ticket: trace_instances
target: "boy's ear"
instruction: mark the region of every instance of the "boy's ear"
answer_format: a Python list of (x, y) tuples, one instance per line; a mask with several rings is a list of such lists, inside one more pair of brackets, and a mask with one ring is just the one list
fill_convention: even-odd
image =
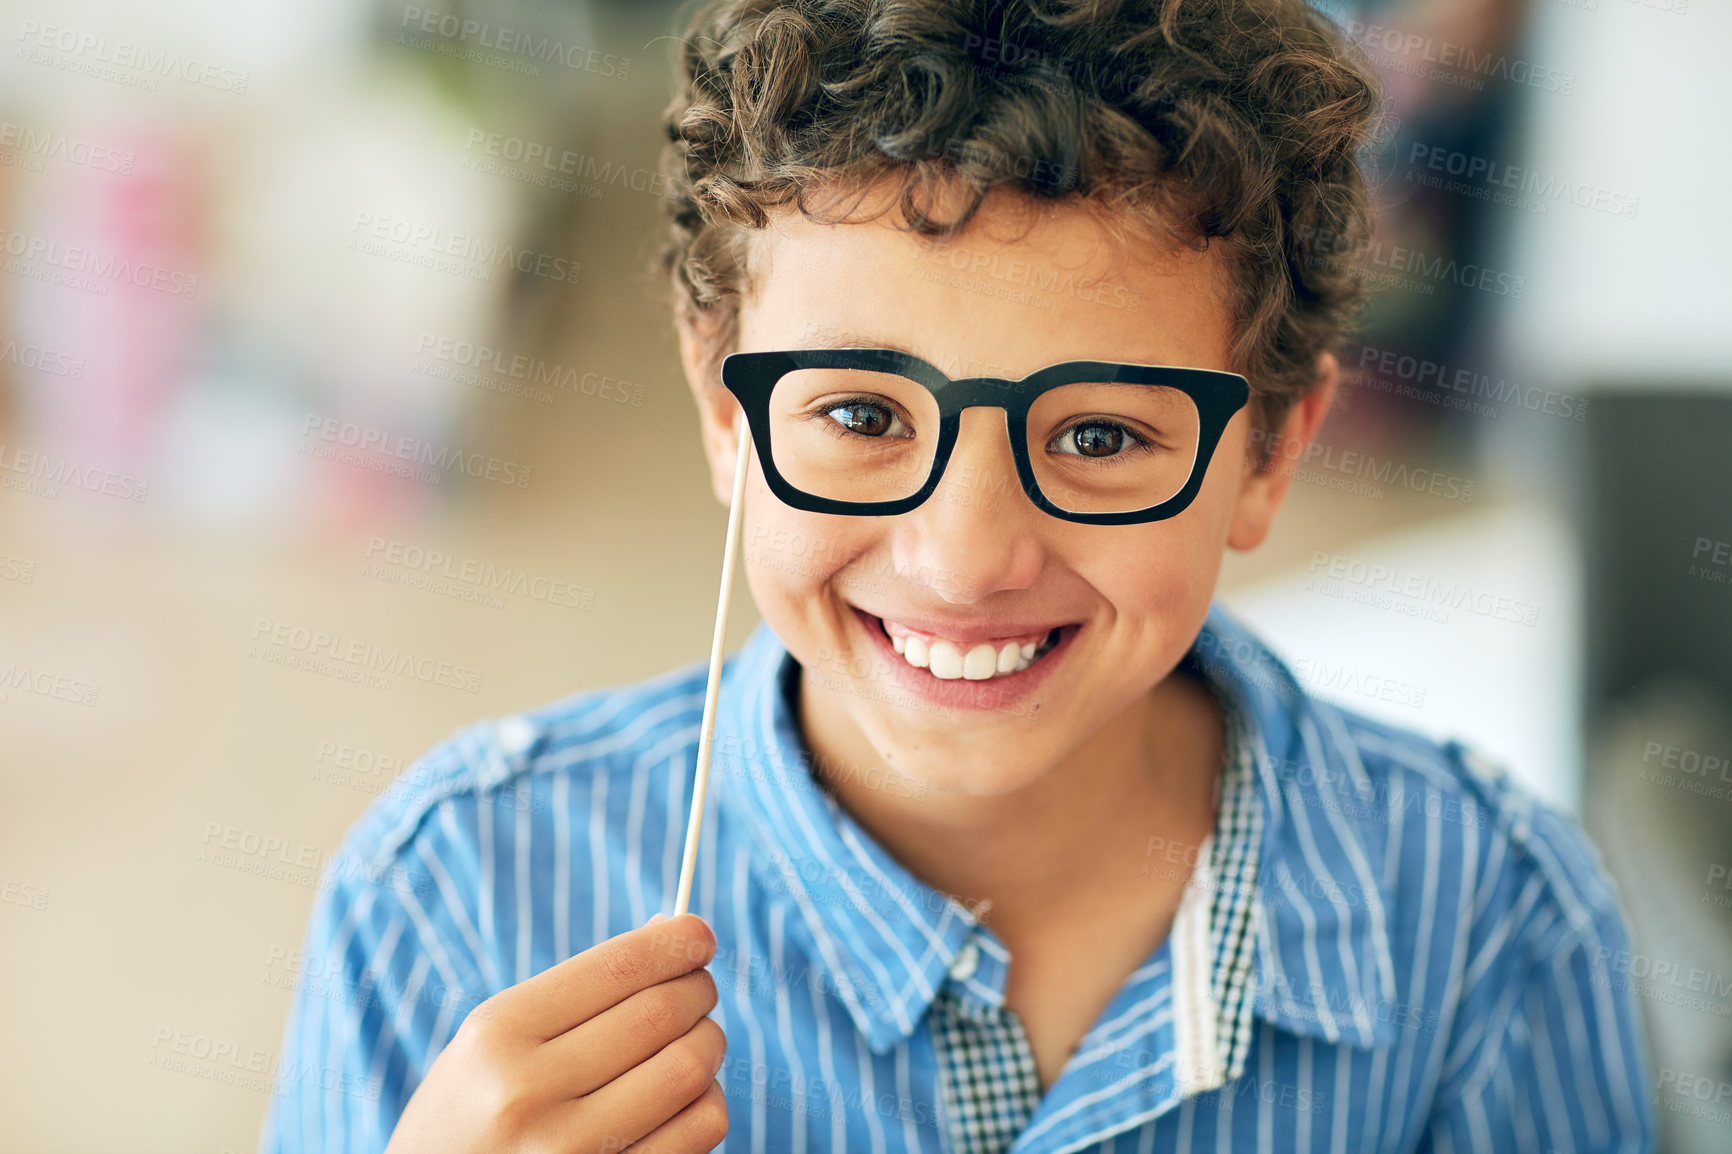
[(1257, 547), (1267, 536), (1276, 512), (1284, 500), (1293, 476), (1293, 463), (1301, 459), (1314, 439), (1330, 407), (1339, 382), (1339, 363), (1331, 352), (1319, 356), (1317, 384), (1291, 406), (1281, 426), (1270, 439), (1271, 457), (1267, 468), (1258, 471), (1254, 459), (1247, 460), (1238, 501), (1234, 512), (1227, 543), (1232, 549), (1244, 551)]
[(682, 319), (676, 322), (680, 344), (682, 364), (700, 416), (702, 437), (714, 493), (725, 508), (731, 500), (734, 470), (738, 447), (737, 426), (741, 418), (739, 403), (717, 378), (712, 380), (709, 367), (711, 346), (706, 338)]

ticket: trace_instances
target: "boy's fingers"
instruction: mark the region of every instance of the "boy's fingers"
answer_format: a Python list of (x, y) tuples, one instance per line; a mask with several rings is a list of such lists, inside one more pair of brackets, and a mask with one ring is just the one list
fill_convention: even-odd
[(545, 1041), (568, 1031), (636, 993), (706, 965), (713, 956), (717, 940), (707, 923), (695, 914), (685, 914), (617, 935), (493, 996), (485, 1004), (503, 1027)]
[(701, 968), (639, 992), (539, 1047), (535, 1060), (550, 1084), (549, 1095), (569, 1097), (587, 1095), (647, 1060), (670, 1043), (690, 1032), (696, 1022), (714, 1009), (718, 999), (716, 984), (708, 971)]
[(645, 1137), (701, 1097), (713, 1082), (725, 1056), (726, 1040), (718, 1023), (706, 1016), (684, 1035), (663, 1047), (659, 1052), (587, 1096), (568, 1103), (573, 1124), (602, 1125), (607, 1139), (617, 1143), (613, 1149), (623, 1149)]
[(662, 1125), (626, 1149), (625, 1154), (703, 1154), (714, 1149), (727, 1135), (729, 1119), (725, 1096), (719, 1081), (712, 1080), (708, 1089), (699, 1097)]

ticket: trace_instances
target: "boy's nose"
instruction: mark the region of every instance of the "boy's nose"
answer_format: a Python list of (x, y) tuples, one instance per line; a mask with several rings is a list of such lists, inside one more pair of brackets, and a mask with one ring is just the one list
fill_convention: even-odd
[(1035, 519), (1046, 517), (1024, 494), (1012, 454), (1003, 410), (983, 407), (963, 411), (956, 444), (936, 491), (917, 508), (896, 518), (893, 547), (897, 569), (931, 575), (925, 578), (946, 601), (964, 603), (979, 601), (998, 591), (1026, 588), (1034, 583), (1043, 562), (1044, 550), (1032, 530)]

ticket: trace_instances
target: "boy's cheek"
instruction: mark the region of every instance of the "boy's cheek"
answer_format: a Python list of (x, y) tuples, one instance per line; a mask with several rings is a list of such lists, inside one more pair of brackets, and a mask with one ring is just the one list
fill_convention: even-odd
[(760, 580), (767, 593), (779, 589), (810, 596), (835, 579), (849, 561), (865, 549), (857, 532), (849, 532), (848, 518), (826, 517), (788, 509), (766, 492), (765, 499), (777, 507), (768, 516), (755, 520), (748, 518), (742, 529), (742, 552), (756, 591)]
[(746, 580), (761, 615), (792, 653), (809, 658), (820, 650), (846, 648), (845, 600), (872, 603), (882, 600), (851, 584), (843, 569), (862, 550), (858, 542), (837, 532), (838, 524), (848, 519), (810, 515), (781, 507), (782, 514), (743, 524), (741, 548)]
[(1190, 618), (1200, 604), (1205, 608), (1213, 595), (1225, 549), (1227, 513), (1204, 504), (1205, 492), (1181, 516), (1164, 521), (1120, 527), (1078, 526), (1098, 534), (1092, 541), (1072, 542), (1064, 561), (1111, 604), (1119, 616), (1146, 619)]
[(1125, 648), (1116, 660), (1122, 669), (1147, 673), (1151, 681), (1159, 680), (1185, 653), (1202, 628), (1215, 593), (1225, 545), (1220, 527), (1202, 518), (1183, 524), (1198, 509), (1194, 506), (1179, 518), (1147, 525), (1122, 527), (1128, 538), (1120, 542), (1103, 542), (1093, 563), (1077, 563), (1077, 573), (1112, 606), (1106, 623), (1122, 634), (1116, 641)]

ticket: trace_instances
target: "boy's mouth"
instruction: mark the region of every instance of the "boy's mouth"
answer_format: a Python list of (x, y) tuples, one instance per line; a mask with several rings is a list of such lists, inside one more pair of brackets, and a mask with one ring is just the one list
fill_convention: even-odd
[(1057, 641), (1058, 630), (971, 644), (955, 641), (911, 629), (898, 623), (879, 618), (880, 626), (909, 665), (926, 670), (941, 680), (988, 680), (1020, 672), (1045, 655)]
[(988, 681), (1015, 676), (1039, 662), (1058, 645), (1065, 631), (1063, 626), (980, 640), (961, 640), (917, 629), (893, 620), (876, 616), (854, 607), (867, 627), (882, 634), (907, 665), (925, 671), (938, 680)]

